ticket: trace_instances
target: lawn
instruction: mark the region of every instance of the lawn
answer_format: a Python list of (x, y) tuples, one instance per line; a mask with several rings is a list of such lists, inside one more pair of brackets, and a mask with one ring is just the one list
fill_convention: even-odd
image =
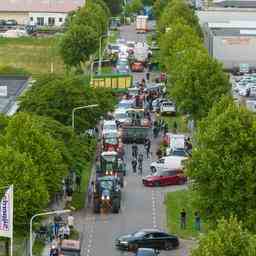
[[(179, 237), (184, 238), (188, 238), (197, 237), (199, 234), (199, 232), (195, 230), (194, 218), (194, 214), (197, 209), (194, 209), (192, 204), (191, 191), (185, 189), (178, 191), (174, 192), (170, 192), (166, 194), (165, 202), (166, 206), (167, 224), (168, 230), (170, 233), (177, 234)], [(180, 213), (183, 208), (185, 209), (187, 218), (187, 226), (185, 230), (180, 228)], [(206, 225), (202, 222), (201, 225), (202, 229), (201, 232), (205, 232), (207, 229)]]
[(56, 73), (64, 73), (64, 65), (58, 51), (58, 45), (59, 37), (43, 38), (25, 37), (27, 38), (0, 38), (0, 66), (6, 65), (7, 66), (13, 66), (17, 68), (22, 68), (28, 71), (33, 75), (48, 73), (51, 71), (51, 62), (53, 65), (53, 71)]

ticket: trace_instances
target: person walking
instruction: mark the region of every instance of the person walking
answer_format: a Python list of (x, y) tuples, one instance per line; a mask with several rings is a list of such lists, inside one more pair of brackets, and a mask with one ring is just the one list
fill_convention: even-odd
[(76, 179), (75, 180), (76, 184), (76, 188), (77, 192), (80, 192), (81, 187), (80, 189), (81, 183), (81, 176), (80, 175), (76, 175)]
[(94, 181), (91, 181), (91, 184), (89, 185), (88, 192), (88, 207), (92, 204), (92, 200), (94, 191)]
[(70, 229), (73, 229), (74, 225), (74, 218), (72, 214), (70, 214), (67, 219), (67, 222)]
[(136, 173), (137, 169), (136, 171), (137, 165), (137, 159), (135, 158), (133, 158), (132, 163), (133, 173)]
[(199, 214), (196, 210), (195, 215), (195, 228), (197, 231), (201, 231), (201, 219)]
[(181, 228), (182, 229), (186, 229), (186, 212), (184, 208), (183, 208), (181, 212), (180, 213)]
[(138, 151), (138, 147), (136, 143), (133, 143), (132, 148), (132, 156), (137, 159)]
[(146, 79), (148, 83), (150, 79), (150, 73), (148, 71), (146, 74)]
[(149, 159), (151, 146), (151, 143), (149, 138), (146, 138), (144, 145), (147, 155), (148, 160)]
[(140, 152), (138, 156), (138, 160), (139, 166), (138, 165), (139, 174), (142, 175), (143, 169), (143, 153)]

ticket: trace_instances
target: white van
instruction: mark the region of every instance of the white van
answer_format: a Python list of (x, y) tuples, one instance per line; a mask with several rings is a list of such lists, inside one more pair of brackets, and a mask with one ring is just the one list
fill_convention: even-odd
[(175, 169), (181, 169), (183, 166), (183, 161), (187, 159), (187, 157), (173, 156), (167, 156), (151, 163), (150, 168), (153, 173), (157, 171), (163, 171)]
[(160, 113), (163, 114), (173, 114), (173, 116), (176, 112), (176, 108), (175, 103), (174, 103), (170, 101), (164, 101), (166, 102), (162, 102), (160, 106)]
[(168, 156), (172, 150), (179, 149), (185, 149), (185, 142), (186, 138), (184, 134), (170, 134), (169, 137), (169, 144), (167, 148), (166, 149), (166, 155)]

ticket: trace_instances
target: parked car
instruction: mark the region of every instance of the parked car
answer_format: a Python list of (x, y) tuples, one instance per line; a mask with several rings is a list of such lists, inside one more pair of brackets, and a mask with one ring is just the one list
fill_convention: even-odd
[(170, 101), (164, 101), (166, 102), (162, 102), (160, 106), (160, 113), (163, 114), (168, 114), (175, 115), (176, 113), (176, 107), (174, 102)]
[(167, 156), (171, 154), (171, 150), (172, 151), (176, 149), (185, 149), (185, 144), (186, 138), (184, 134), (177, 134), (169, 133), (167, 134), (166, 135), (167, 139), (166, 137), (165, 139), (167, 143), (166, 154)]
[(154, 173), (158, 171), (167, 171), (173, 169), (182, 169), (183, 167), (183, 163), (187, 158), (188, 157), (174, 156), (166, 156), (162, 158), (161, 158), (158, 160), (151, 163), (150, 168), (152, 173)]
[(117, 239), (115, 244), (117, 248), (122, 249), (120, 250), (136, 251), (140, 248), (151, 248), (161, 250), (170, 250), (178, 247), (179, 245), (179, 240), (177, 236), (168, 234), (157, 229), (143, 229), (136, 232), (129, 234), (121, 236)]
[(5, 26), (10, 27), (17, 26), (18, 25), (17, 21), (13, 19), (10, 19), (5, 21)]
[(148, 248), (139, 248), (136, 253), (135, 256), (157, 256), (159, 255), (159, 251), (154, 249)]
[(0, 19), (0, 27), (4, 27), (6, 22), (4, 21), (6, 20)]
[(173, 148), (172, 150), (171, 148), (168, 155), (172, 156), (176, 156), (187, 157), (191, 156), (191, 152), (190, 152), (184, 148)]
[(174, 170), (162, 171), (158, 171), (154, 173), (143, 178), (142, 181), (143, 185), (148, 186), (156, 186), (175, 185), (180, 185), (184, 184), (187, 180), (187, 179), (184, 175), (184, 173), (182, 169), (172, 169)]

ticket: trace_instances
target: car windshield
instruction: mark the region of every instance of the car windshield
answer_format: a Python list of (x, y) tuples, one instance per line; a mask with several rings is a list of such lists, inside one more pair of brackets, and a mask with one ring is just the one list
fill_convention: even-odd
[(119, 50), (120, 47), (117, 45), (112, 45), (109, 47), (113, 50)]
[(107, 144), (109, 144), (114, 145), (118, 143), (118, 141), (116, 137), (112, 138), (108, 138), (105, 140)]
[(126, 113), (116, 113), (115, 115), (115, 119), (124, 119), (128, 117)]
[(173, 153), (174, 156), (186, 156), (186, 152), (183, 150), (174, 150)]
[(101, 182), (100, 180), (100, 185), (102, 189), (111, 190), (113, 186), (113, 181), (111, 180), (102, 180)]
[(146, 234), (144, 233), (146, 232), (140, 231), (136, 232), (132, 235), (137, 238), (139, 237), (142, 237)]

